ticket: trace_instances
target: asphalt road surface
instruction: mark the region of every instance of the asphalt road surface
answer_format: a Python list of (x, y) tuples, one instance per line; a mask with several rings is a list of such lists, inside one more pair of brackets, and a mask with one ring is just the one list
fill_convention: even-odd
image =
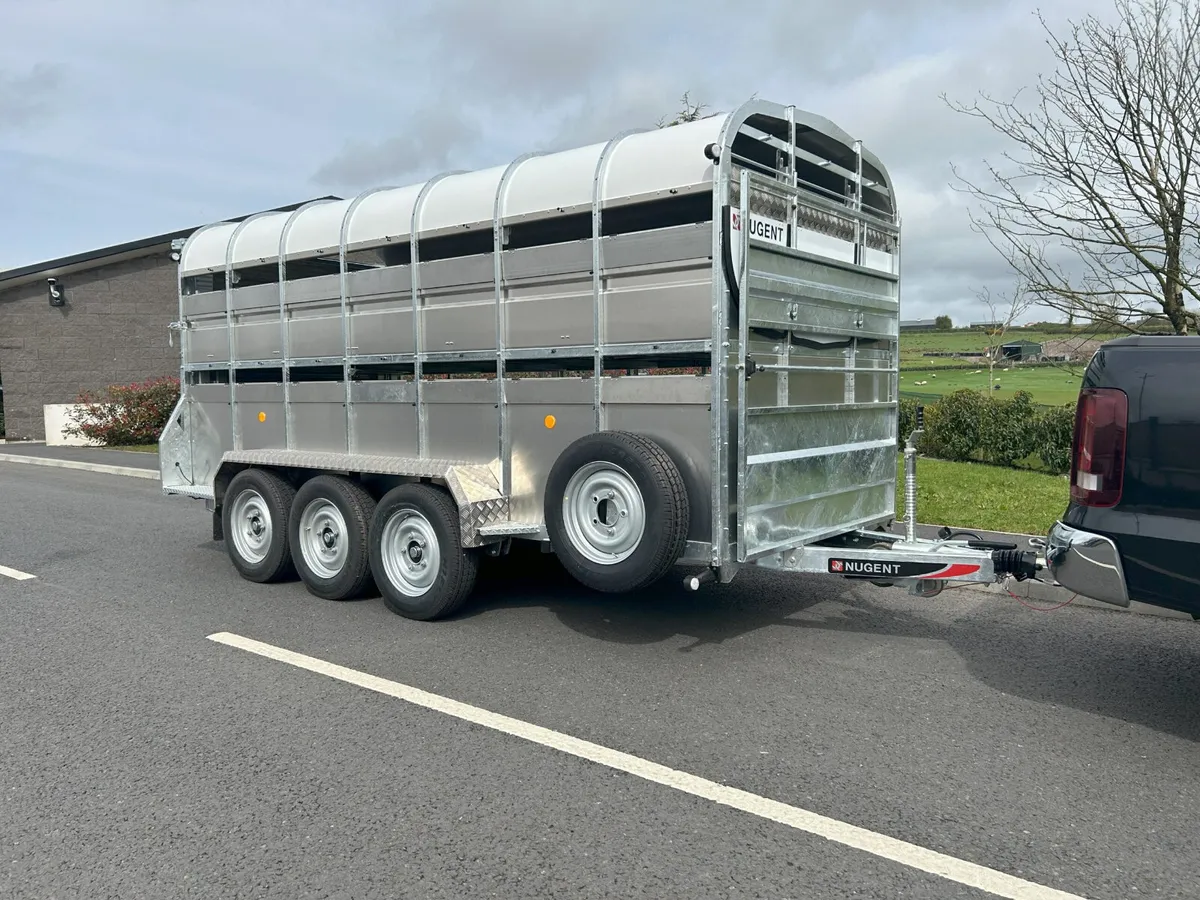
[[(0, 898), (372, 898), (376, 897), (931, 898), (995, 896), (954, 874), (978, 865), (1029, 882), (1028, 897), (1191, 898), (1200, 895), (1200, 856), (1195, 851), (1200, 794), (1200, 623), (1087, 609), (1039, 613), (980, 592), (958, 590), (932, 600), (815, 577), (747, 573), (732, 585), (687, 594), (673, 582), (638, 597), (598, 597), (574, 586), (549, 559), (529, 553), (489, 565), (474, 602), (455, 620), (417, 624), (389, 614), (378, 599), (336, 604), (312, 598), (298, 583), (259, 587), (237, 579), (200, 503), (162, 496), (152, 481), (0, 463)], [(544, 743), (209, 639), (225, 632), (504, 716), (548, 730)], [(573, 737), (714, 785), (716, 800), (563, 750)], [(721, 801), (733, 789), (829, 818), (833, 840)], [(848, 846), (839, 833), (872, 834), (909, 842), (898, 856)], [(921, 869), (922, 848), (957, 862), (940, 875)]]

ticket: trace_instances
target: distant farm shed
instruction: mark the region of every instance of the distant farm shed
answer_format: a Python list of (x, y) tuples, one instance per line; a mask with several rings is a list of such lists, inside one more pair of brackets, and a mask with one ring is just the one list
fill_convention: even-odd
[[(44, 406), (73, 403), (80, 391), (180, 374), (179, 342), (168, 344), (168, 325), (179, 317), (178, 267), (172, 255), (197, 228), (192, 227), (0, 272), (0, 379), (4, 434), (9, 440), (45, 439)], [(289, 212), (303, 204), (297, 203), (278, 209)]]
[(1002, 344), (1000, 358), (1013, 361), (1022, 361), (1037, 360), (1041, 358), (1043, 350), (1043, 344), (1036, 342), (1022, 339)]

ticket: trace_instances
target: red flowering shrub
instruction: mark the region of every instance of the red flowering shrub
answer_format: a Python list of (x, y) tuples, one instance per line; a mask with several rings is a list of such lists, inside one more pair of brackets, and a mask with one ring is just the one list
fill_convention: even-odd
[(178, 377), (167, 377), (130, 385), (110, 385), (102, 392), (82, 392), (76, 400), (77, 406), (69, 415), (71, 422), (64, 430), (69, 435), (85, 438), (105, 446), (140, 445), (156, 443), (179, 398), (180, 386)]

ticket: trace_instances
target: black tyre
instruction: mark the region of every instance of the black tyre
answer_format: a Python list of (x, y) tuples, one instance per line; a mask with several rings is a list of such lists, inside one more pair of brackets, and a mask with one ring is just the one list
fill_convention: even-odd
[(599, 591), (615, 593), (642, 589), (661, 579), (682, 556), (686, 544), (689, 519), (689, 504), (685, 483), (675, 463), (659, 444), (643, 436), (620, 432), (602, 432), (583, 437), (566, 448), (550, 470), (545, 493), (545, 520), (552, 547), (567, 571), (583, 585)]
[(451, 615), (460, 608), (473, 590), (479, 567), (480, 551), (462, 547), (458, 510), (449, 495), (439, 488), (422, 484), (406, 484), (393, 489), (382, 498), (375, 511), (370, 530), (370, 563), (376, 584), (389, 610), (404, 617), (420, 620), (431, 620)]
[(356, 482), (340, 476), (320, 475), (305, 482), (295, 494), (290, 521), (289, 538), (293, 562), (301, 579), (311, 594), (326, 600), (346, 600), (360, 597), (370, 589), (369, 528), (376, 504), (368, 492)]
[(227, 552), (235, 568), (243, 578), (256, 583), (269, 583), (291, 578), (295, 573), (289, 548), (289, 521), (295, 490), (288, 482), (271, 472), (251, 468), (239, 472), (232, 480), (222, 499), (222, 527)]

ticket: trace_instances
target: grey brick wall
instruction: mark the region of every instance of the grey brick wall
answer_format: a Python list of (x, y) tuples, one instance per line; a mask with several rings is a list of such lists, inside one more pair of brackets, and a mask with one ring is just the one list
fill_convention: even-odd
[(177, 269), (166, 251), (60, 277), (67, 301), (65, 308), (49, 306), (45, 280), (0, 292), (0, 367), (7, 438), (44, 440), (43, 404), (74, 402), (80, 391), (179, 373), (179, 341), (168, 347), (168, 324), (178, 318)]

